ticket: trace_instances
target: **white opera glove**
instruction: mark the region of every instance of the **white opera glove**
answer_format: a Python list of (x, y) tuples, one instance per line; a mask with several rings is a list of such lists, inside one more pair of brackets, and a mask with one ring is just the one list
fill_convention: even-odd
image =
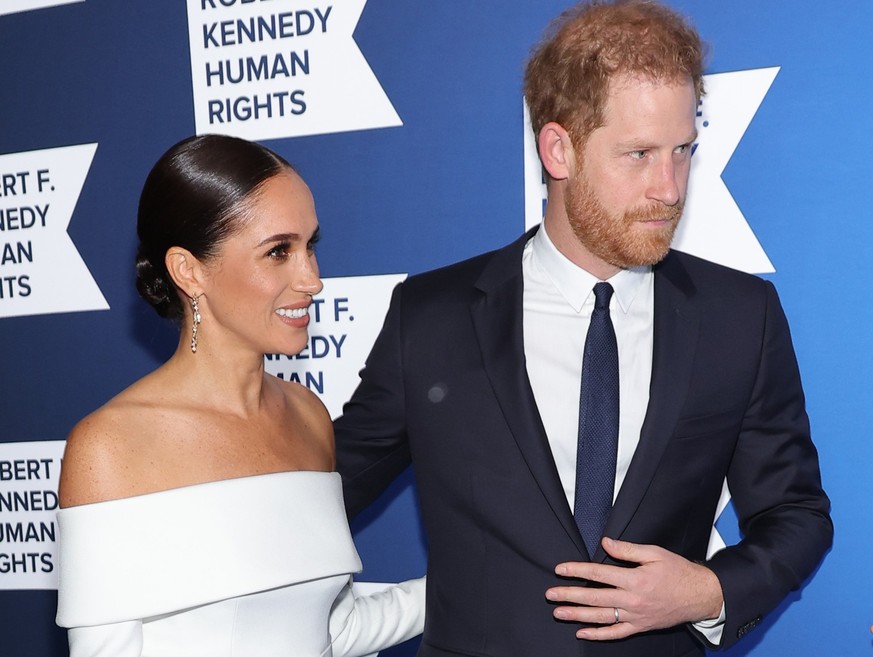
[(333, 649), (333, 657), (360, 657), (400, 643), (420, 634), (424, 627), (426, 577), (408, 580), (371, 594), (355, 597), (351, 589), (352, 579), (350, 575), (349, 582), (342, 590), (335, 601), (330, 614), (329, 625)]
[(142, 657), (143, 644), (142, 627), (142, 621), (137, 620), (101, 625), (68, 628), (68, 637), (70, 657)]

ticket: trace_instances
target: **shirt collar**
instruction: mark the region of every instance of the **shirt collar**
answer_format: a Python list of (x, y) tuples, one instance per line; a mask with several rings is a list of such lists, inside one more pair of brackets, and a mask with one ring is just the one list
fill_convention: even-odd
[[(573, 309), (579, 314), (599, 279), (584, 269), (576, 265), (560, 252), (550, 239), (543, 223), (532, 239), (532, 263), (542, 270)], [(648, 265), (620, 270), (608, 280), (614, 290), (614, 295), (623, 313), (627, 314), (633, 302), (644, 283), (649, 283), (652, 275), (652, 267)]]

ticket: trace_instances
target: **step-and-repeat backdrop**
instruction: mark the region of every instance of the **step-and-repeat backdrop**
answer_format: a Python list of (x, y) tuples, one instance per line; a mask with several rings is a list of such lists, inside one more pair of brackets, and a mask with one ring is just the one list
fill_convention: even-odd
[[(501, 246), (541, 219), (544, 191), (520, 89), (524, 61), (550, 19), (567, 6), (566, 0), (441, 2), (414, 0), (0, 0), (0, 510), (0, 654), (12, 657), (65, 657), (65, 634), (55, 626), (57, 484), (64, 439), (72, 424), (169, 356), (177, 337), (134, 293), (135, 208), (145, 174), (167, 146), (192, 133), (221, 132), (262, 141), (295, 164), (315, 194), (323, 235), (318, 254), (326, 287), (315, 303), (310, 344), (299, 356), (266, 355), (267, 370), (316, 390), (334, 415), (350, 394), (385, 312), (391, 289), (406, 276)], [(812, 580), (729, 654), (761, 656), (871, 655), (873, 566), (868, 556), (873, 528), (873, 443), (870, 439), (873, 300), (871, 193), (873, 4), (860, 0), (813, 2), (671, 0), (694, 22), (711, 47), (688, 209), (676, 247), (769, 278), (777, 285), (792, 326), (836, 529), (835, 545)], [(353, 526), (368, 581), (395, 581), (423, 573), (427, 544), (418, 520), (413, 475), (408, 472)], [(715, 542), (740, 540), (729, 502), (715, 525)], [(415, 641), (382, 654), (412, 655)]]

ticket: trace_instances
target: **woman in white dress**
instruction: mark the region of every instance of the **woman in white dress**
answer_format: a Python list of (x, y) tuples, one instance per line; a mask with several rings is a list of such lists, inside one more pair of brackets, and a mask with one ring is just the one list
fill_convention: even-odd
[(150, 172), (139, 203), (137, 288), (159, 313), (181, 323), (180, 343), (170, 359), (80, 422), (68, 438), (61, 476), (59, 624), (69, 628), (71, 657), (298, 657), (367, 654), (417, 635), (423, 628), (424, 580), (405, 582), (378, 594), (355, 599), (350, 592), (351, 573), (361, 570), (344, 513), (339, 475), (335, 473), (331, 419), (317, 397), (303, 386), (264, 373), (264, 353), (297, 354), (308, 344), (309, 304), (322, 287), (313, 248), (319, 229), (310, 189), (288, 163), (262, 146), (232, 137), (208, 135), (188, 139), (171, 148)]

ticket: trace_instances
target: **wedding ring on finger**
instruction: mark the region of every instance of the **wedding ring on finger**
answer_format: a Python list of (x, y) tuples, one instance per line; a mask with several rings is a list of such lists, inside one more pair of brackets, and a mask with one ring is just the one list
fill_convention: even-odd
[(614, 624), (616, 624), (620, 622), (620, 620), (619, 611), (617, 607), (614, 607)]

